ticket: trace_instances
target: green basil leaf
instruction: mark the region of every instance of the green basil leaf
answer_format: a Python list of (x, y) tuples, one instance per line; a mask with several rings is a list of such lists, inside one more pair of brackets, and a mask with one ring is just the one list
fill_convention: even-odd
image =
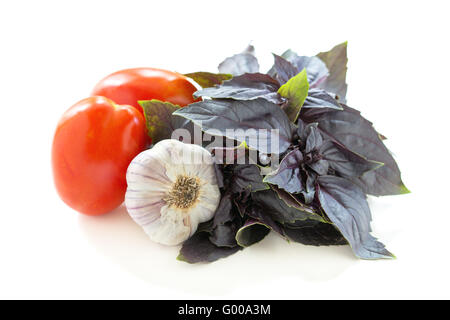
[(153, 99), (154, 100), (140, 101), (138, 102), (143, 109), (145, 118), (148, 135), (152, 138), (152, 143), (156, 143), (159, 141), (170, 138), (172, 133), (175, 128), (174, 126), (172, 113), (181, 108), (177, 105), (171, 104), (171, 103)]
[(350, 181), (346, 179), (334, 176), (319, 176), (317, 179), (318, 184), (317, 189), (319, 202), (328, 217), (347, 240), (356, 256), (363, 259), (369, 259), (390, 258), (394, 257), (390, 252), (385, 249), (385, 246), (370, 234), (371, 229), (370, 227), (371, 215), (369, 207), (367, 203), (365, 194), (354, 184)]
[(325, 52), (322, 52), (316, 55), (326, 64), (329, 71), (329, 75), (324, 81), (319, 84), (319, 87), (327, 91), (332, 92), (338, 95), (340, 101), (345, 103), (346, 99), (347, 86), (346, 82), (347, 62), (347, 41), (336, 46), (329, 51)]
[(199, 98), (197, 97), (225, 98), (229, 98), (237, 100), (252, 100), (258, 98), (263, 98), (271, 102), (279, 104), (285, 100), (276, 93), (280, 86), (278, 82), (268, 75), (259, 73), (247, 73), (240, 76), (237, 76), (230, 80), (224, 82), (222, 85), (197, 91), (194, 93), (194, 97)]
[(194, 72), (196, 73), (192, 73), (184, 74), (184, 76), (191, 78), (203, 88), (206, 88), (213, 87), (216, 85), (220, 85), (223, 81), (228, 80), (232, 78), (231, 74), (216, 73), (204, 72)]
[[(255, 149), (267, 154), (272, 153), (283, 153), (291, 144), (293, 130), (292, 125), (284, 112), (279, 106), (264, 99), (256, 99), (247, 101), (221, 100), (207, 100), (189, 105), (174, 112), (174, 114), (190, 120), (201, 127), (203, 131), (209, 134), (222, 136), (231, 139), (246, 143), (249, 148)], [(242, 131), (251, 130), (254, 135), (253, 138)]]
[(284, 109), (289, 118), (292, 122), (296, 122), (301, 108), (308, 94), (309, 84), (307, 78), (306, 69), (304, 69), (293, 78), (292, 78), (279, 88), (278, 93), (283, 97), (287, 98), (288, 102)]

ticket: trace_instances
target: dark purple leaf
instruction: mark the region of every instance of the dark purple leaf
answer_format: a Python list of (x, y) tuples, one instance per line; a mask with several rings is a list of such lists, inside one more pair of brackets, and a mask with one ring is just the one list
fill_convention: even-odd
[(307, 164), (307, 165), (319, 175), (325, 175), (328, 173), (329, 165), (328, 161), (321, 159), (320, 160)]
[(267, 154), (272, 153), (282, 153), (287, 150), (291, 143), (293, 130), (292, 125), (285, 113), (279, 106), (264, 99), (256, 99), (247, 101), (221, 100), (207, 100), (189, 105), (176, 111), (174, 114), (190, 120), (202, 128), (203, 131), (211, 135), (222, 136), (241, 142), (245, 141), (248, 147), (252, 148)]
[(248, 189), (252, 192), (254, 192), (269, 189), (268, 185), (263, 182), (263, 177), (257, 165), (251, 164), (241, 164), (233, 166), (233, 170), (232, 182), (230, 188), (232, 193), (238, 193)]
[[(314, 215), (318, 214), (315, 210), (315, 209), (306, 204), (299, 200), (295, 194), (293, 194), (289, 193), (282, 189), (275, 187), (277, 186), (272, 186), (272, 188), (271, 188), (284, 203), (288, 206), (294, 208), (298, 210), (307, 212)], [(322, 218), (318, 218), (319, 221)]]
[(321, 89), (315, 88), (309, 89), (308, 95), (305, 100), (303, 106), (305, 108), (329, 108), (339, 110), (343, 109), (335, 98), (325, 91)]
[(383, 163), (381, 163), (369, 160), (362, 156), (353, 152), (336, 142), (328, 140), (322, 146), (320, 150), (323, 159), (327, 160), (331, 168), (332, 168), (342, 176), (350, 178), (353, 177), (360, 177), (365, 173), (372, 170), (376, 169), (383, 165)]
[(257, 203), (251, 203), (253, 204), (249, 207), (247, 211), (247, 215), (258, 221), (258, 222), (262, 224), (281, 235), (284, 236), (284, 233), (282, 229), (278, 223), (274, 221), (272, 213), (266, 208), (262, 206)]
[(240, 76), (237, 76), (230, 80), (226, 81), (221, 85), (201, 90), (194, 93), (194, 97), (198, 98), (199, 97), (224, 98), (229, 98), (237, 100), (252, 100), (258, 98), (263, 98), (273, 103), (280, 104), (284, 102), (284, 100), (277, 92), (280, 86), (278, 82), (268, 75), (259, 73), (247, 73)]
[(296, 207), (292, 207), (288, 205), (272, 190), (266, 190), (258, 192), (252, 193), (252, 199), (264, 209), (271, 217), (275, 221), (282, 223), (292, 223), (298, 220), (303, 220), (310, 219), (322, 221), (324, 219), (319, 215)]
[(315, 194), (315, 190), (316, 180), (317, 175), (311, 171), (307, 171), (306, 174), (307, 175), (306, 182), (305, 190), (301, 192), (304, 198), (305, 204), (309, 204), (313, 202)]
[(362, 117), (358, 111), (343, 105), (344, 110), (340, 111), (331, 110), (324, 112), (316, 112), (317, 109), (313, 109), (303, 110), (301, 116), (304, 121), (309, 122), (318, 122), (319, 129), (328, 137), (336, 141), (348, 149), (370, 160), (385, 164), (374, 170), (365, 173), (359, 178), (355, 178), (354, 182), (362, 188), (365, 193), (378, 196), (386, 195), (403, 194), (409, 192), (402, 182), (399, 167), (373, 127), (371, 122)]
[(301, 70), (297, 69), (293, 64), (284, 58), (273, 53), (274, 57), (274, 73), (276, 77), (280, 84), (284, 84), (285, 83), (291, 78), (298, 74)]
[(219, 64), (218, 68), (220, 73), (229, 74), (234, 75), (232, 76), (237, 76), (241, 75), (245, 73), (255, 73), (259, 71), (259, 65), (257, 60), (254, 54), (254, 47), (250, 45), (244, 52), (234, 55), (231, 57), (226, 58), (223, 62)]
[(190, 238), (183, 243), (179, 256), (177, 258), (178, 260), (183, 261), (190, 263), (208, 262), (212, 262), (217, 260), (231, 255), (237, 252), (243, 248), (239, 246), (236, 246), (232, 248), (228, 247), (218, 247), (211, 243), (209, 239), (209, 234), (206, 232), (197, 232)]
[(308, 76), (308, 81), (311, 88), (315, 87), (325, 80), (329, 73), (327, 68), (324, 62), (320, 59), (314, 56), (310, 57), (306, 56), (299, 56), (294, 52), (290, 50), (285, 51), (281, 56), (290, 62), (300, 71), (305, 68)]
[(344, 245), (348, 244), (347, 242), (340, 232), (336, 229), (334, 225), (327, 223), (320, 222), (312, 220), (308, 220), (304, 221), (298, 221), (294, 224), (290, 225), (285, 225), (283, 229), (286, 235), (290, 240), (307, 245), (321, 246), (340, 245)]
[(291, 193), (299, 193), (304, 189), (300, 170), (301, 170), (301, 164), (303, 160), (303, 156), (300, 150), (296, 149), (290, 152), (284, 157), (276, 171), (269, 174), (264, 178), (264, 181), (277, 186)]
[(366, 200), (365, 194), (354, 184), (350, 181), (336, 176), (320, 176), (316, 179), (318, 183), (317, 188), (319, 202), (328, 217), (338, 229), (346, 239), (352, 248), (356, 256), (365, 259), (393, 258), (393, 255), (385, 249), (385, 246), (370, 234), (371, 230), (370, 226), (371, 216), (370, 210)]
[(321, 134), (319, 130), (317, 129), (316, 125), (308, 125), (305, 129), (305, 134), (307, 134), (306, 141), (305, 152), (308, 153), (313, 151), (314, 150), (319, 150), (323, 143), (323, 139)]
[(240, 247), (247, 247), (252, 245), (262, 240), (271, 230), (265, 225), (253, 219), (249, 219), (238, 231), (236, 234), (236, 240)]

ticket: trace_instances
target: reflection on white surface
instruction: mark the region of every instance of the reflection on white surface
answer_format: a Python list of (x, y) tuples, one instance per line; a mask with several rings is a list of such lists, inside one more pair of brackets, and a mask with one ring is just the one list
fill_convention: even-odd
[(261, 242), (231, 256), (209, 264), (190, 264), (176, 260), (180, 246), (168, 247), (154, 243), (149, 239), (141, 228), (133, 222), (126, 211), (126, 207), (122, 206), (110, 213), (99, 217), (92, 217), (80, 215), (79, 223), (88, 240), (99, 253), (106, 256), (125, 270), (146, 281), (160, 286), (204, 294), (220, 295), (236, 289), (237, 285), (246, 287), (260, 283), (262, 278), (266, 281), (277, 281), (285, 277), (298, 277), (308, 281), (323, 282), (337, 278), (351, 266), (356, 264), (360, 261), (354, 257), (348, 246), (330, 247), (322, 247), (306, 246), (296, 243), (288, 243), (273, 232)]

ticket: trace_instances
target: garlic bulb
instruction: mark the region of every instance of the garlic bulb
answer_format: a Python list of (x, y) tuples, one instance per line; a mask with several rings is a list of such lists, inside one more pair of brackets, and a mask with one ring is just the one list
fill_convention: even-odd
[(128, 168), (126, 177), (128, 186), (125, 198), (125, 204), (132, 219), (141, 226), (153, 241), (168, 245), (178, 245), (194, 234), (199, 223), (211, 220), (220, 201), (220, 195), (211, 154), (205, 149), (197, 145), (183, 143), (177, 140), (170, 139), (161, 141), (154, 145), (151, 149), (144, 151), (134, 158)]

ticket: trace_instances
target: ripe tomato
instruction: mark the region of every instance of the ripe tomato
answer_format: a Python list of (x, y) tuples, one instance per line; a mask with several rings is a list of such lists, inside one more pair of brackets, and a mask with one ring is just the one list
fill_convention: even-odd
[(184, 75), (169, 71), (151, 68), (135, 68), (118, 71), (108, 76), (99, 82), (95, 87), (92, 93), (95, 96), (103, 96), (108, 98), (119, 104), (123, 104), (132, 105), (142, 112), (142, 109), (138, 103), (139, 100), (147, 100), (156, 99), (173, 103), (181, 106), (185, 106), (195, 101), (192, 95), (197, 90)]
[(123, 201), (127, 186), (126, 179), (126, 171), (129, 164), (134, 157), (146, 148), (147, 136), (144, 117), (133, 107), (125, 105), (118, 106), (112, 101), (103, 97), (90, 97), (77, 103), (65, 112), (58, 124), (54, 137), (52, 149), (52, 164), (55, 186), (62, 200), (68, 205), (79, 212), (90, 215), (98, 215), (106, 213), (120, 205)]

